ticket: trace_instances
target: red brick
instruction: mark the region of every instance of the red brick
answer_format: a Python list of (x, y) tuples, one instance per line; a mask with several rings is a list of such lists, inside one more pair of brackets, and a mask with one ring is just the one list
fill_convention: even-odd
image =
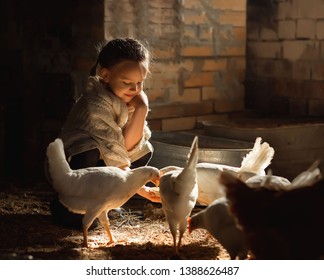
[(227, 10), (239, 11), (243, 11), (245, 12), (247, 7), (246, 6), (246, 0), (210, 0), (210, 6), (214, 8), (214, 9)]
[(158, 0), (149, 0), (151, 1), (147, 1), (149, 6), (151, 7), (158, 8), (173, 8), (174, 4), (174, 0), (162, 0), (164, 1)]
[(186, 46), (181, 49), (181, 54), (182, 56), (191, 57), (209, 57), (214, 56), (214, 48), (211, 46)]
[(191, 72), (186, 80), (185, 79), (184, 86), (187, 87), (208, 86), (213, 86), (215, 83), (215, 76), (214, 78), (215, 72), (202, 72), (198, 73), (192, 72), (192, 74)]
[(245, 27), (246, 25), (246, 13), (244, 12), (226, 11), (222, 11), (219, 15), (219, 23), (223, 25), (228, 25), (241, 27)]
[(217, 58), (213, 59), (206, 59), (204, 60), (202, 70), (205, 71), (213, 71), (226, 70), (227, 64), (227, 59), (223, 58)]
[(185, 9), (182, 15), (183, 16), (182, 20), (184, 24), (189, 25), (195, 25), (208, 24), (209, 22), (208, 18), (205, 11), (199, 10), (191, 10)]

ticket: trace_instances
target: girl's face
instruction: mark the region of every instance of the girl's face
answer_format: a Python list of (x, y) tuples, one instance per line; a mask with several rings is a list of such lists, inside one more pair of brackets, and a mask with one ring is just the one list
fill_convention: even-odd
[(116, 96), (126, 103), (130, 102), (134, 97), (141, 93), (143, 89), (143, 83), (146, 78), (147, 74), (147, 70), (146, 69), (141, 62), (127, 61), (123, 61), (109, 69), (107, 69), (107, 78), (109, 86)]

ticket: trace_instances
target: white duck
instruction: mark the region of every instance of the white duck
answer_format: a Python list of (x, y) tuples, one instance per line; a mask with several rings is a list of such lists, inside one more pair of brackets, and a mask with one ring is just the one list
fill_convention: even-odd
[(88, 229), (97, 216), (101, 224), (105, 227), (109, 240), (108, 244), (114, 242), (109, 226), (108, 214), (109, 210), (117, 208), (121, 206), (130, 198), (144, 185), (149, 181), (158, 184), (160, 173), (158, 169), (154, 167), (147, 166), (125, 171), (119, 168), (110, 166), (100, 167), (93, 167), (75, 170), (71, 169), (65, 158), (63, 143), (61, 139), (56, 139), (54, 142), (50, 143), (47, 149), (47, 155), (49, 166), (49, 170), (54, 189), (59, 193), (59, 199), (61, 203), (71, 211), (75, 213), (84, 214), (83, 222), (83, 244), (86, 248), (88, 245), (87, 233)]
[[(165, 169), (162, 176), (161, 176), (159, 188), (163, 211), (164, 211), (173, 239), (175, 253), (179, 255), (178, 251), (181, 245), (181, 240), (183, 235), (187, 228), (187, 220), (190, 215), (192, 210), (195, 206), (198, 193), (196, 165), (198, 160), (198, 137), (196, 136), (193, 141), (190, 151), (190, 155), (185, 167), (172, 169), (169, 171)], [(178, 229), (179, 231), (178, 245), (176, 239)]]

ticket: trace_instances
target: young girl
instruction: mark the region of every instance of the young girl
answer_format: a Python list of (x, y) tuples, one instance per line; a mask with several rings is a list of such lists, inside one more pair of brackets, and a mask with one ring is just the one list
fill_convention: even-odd
[[(137, 40), (129, 38), (111, 40), (101, 49), (96, 63), (91, 71), (91, 75), (88, 79), (85, 92), (77, 101), (73, 107), (59, 135), (64, 144), (66, 156), (72, 169), (103, 165), (120, 167), (122, 169), (132, 168), (148, 164), (154, 149), (149, 141), (151, 132), (146, 123), (146, 119), (149, 108), (148, 99), (143, 90), (143, 84), (149, 71), (150, 56), (148, 50)], [(160, 202), (160, 198), (150, 191), (149, 187), (143, 186), (137, 193), (153, 202)], [(51, 204), (52, 214), (58, 209), (62, 210), (64, 206), (57, 201), (56, 205)]]

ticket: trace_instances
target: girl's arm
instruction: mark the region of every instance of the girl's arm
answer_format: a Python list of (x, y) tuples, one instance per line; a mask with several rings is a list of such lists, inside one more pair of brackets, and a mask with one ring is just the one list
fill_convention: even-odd
[(140, 94), (133, 98), (131, 102), (127, 105), (130, 107), (134, 107), (135, 109), (131, 119), (129, 121), (123, 131), (124, 138), (126, 150), (129, 151), (133, 149), (143, 136), (143, 132), (148, 111), (148, 99), (145, 93), (142, 91)]

